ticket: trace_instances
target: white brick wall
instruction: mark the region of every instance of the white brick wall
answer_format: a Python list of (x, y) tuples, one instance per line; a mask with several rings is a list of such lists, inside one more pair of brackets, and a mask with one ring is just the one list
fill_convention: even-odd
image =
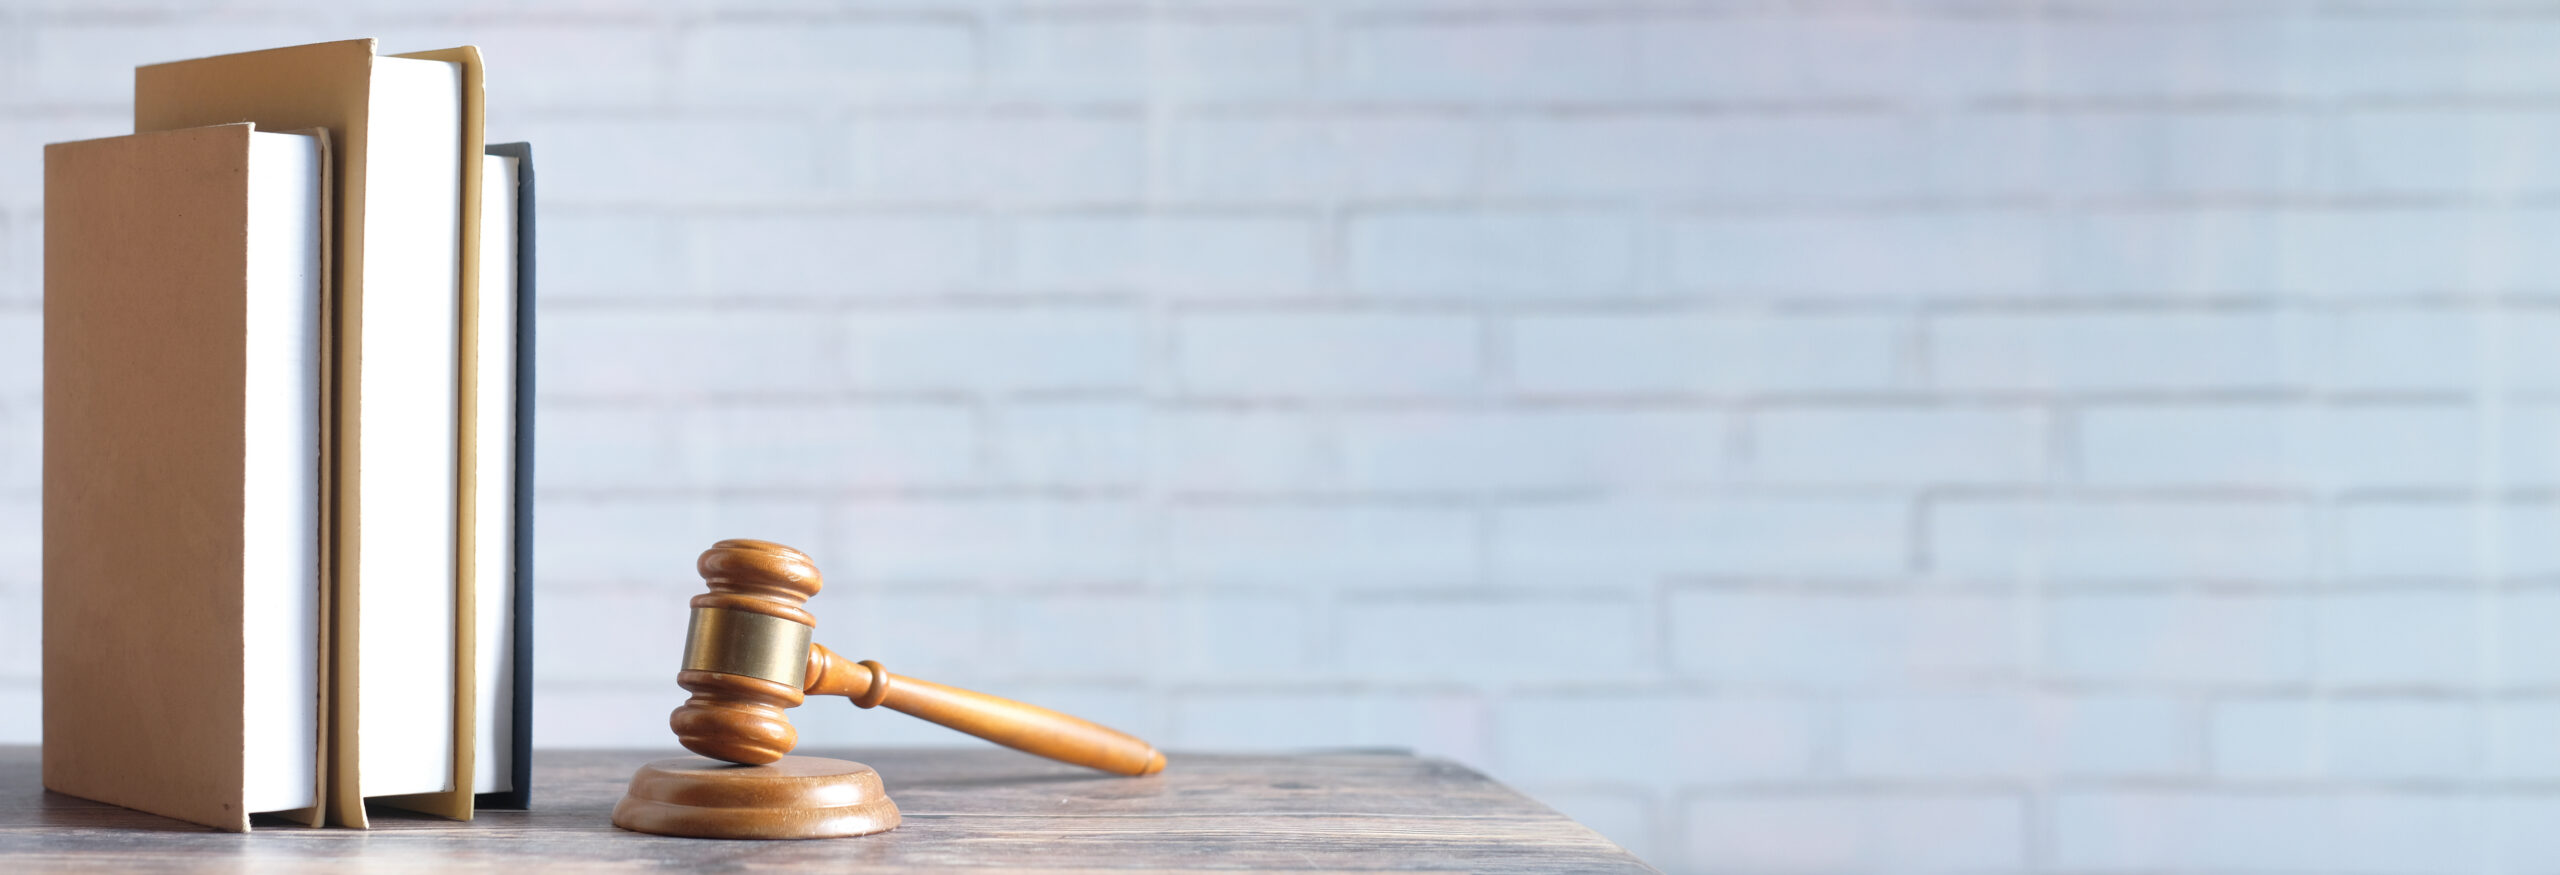
[[(491, 61), (492, 133), (538, 143), (544, 190), (540, 743), (666, 747), (667, 657), (699, 548), (728, 535), (799, 544), (830, 572), (824, 639), (907, 672), (1046, 702), (1188, 749), (1405, 745), (1485, 767), (1674, 871), (2528, 871), (2560, 861), (2560, 499), (2560, 7), (2546, 2), (1801, 2), (1490, 0), (667, 2), (32, 0), (0, 11), (0, 519), (0, 742), (36, 740), (41, 143), (123, 131), (129, 67), (183, 56), (366, 33), (398, 49), (477, 41)], [(819, 703), (796, 717), (806, 739), (853, 745), (965, 742), (914, 722)]]

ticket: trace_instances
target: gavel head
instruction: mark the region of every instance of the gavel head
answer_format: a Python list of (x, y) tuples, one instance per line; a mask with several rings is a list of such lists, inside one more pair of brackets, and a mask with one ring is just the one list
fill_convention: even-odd
[(763, 764), (778, 760), (796, 745), (796, 734), (782, 710), (802, 704), (814, 617), (804, 609), (805, 602), (822, 588), (820, 575), (811, 558), (789, 547), (755, 539), (722, 540), (701, 555), (697, 567), (710, 591), (692, 598), (690, 625), (677, 684), (693, 695), (671, 715), (671, 725), (684, 747), (701, 755), (734, 763)]

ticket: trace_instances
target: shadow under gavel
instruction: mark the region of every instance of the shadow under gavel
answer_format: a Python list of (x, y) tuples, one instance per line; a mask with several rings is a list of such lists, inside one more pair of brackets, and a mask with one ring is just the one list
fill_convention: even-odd
[(793, 749), (798, 738), (783, 709), (799, 706), (811, 695), (845, 696), (862, 708), (885, 707), (1025, 752), (1121, 775), (1147, 775), (1163, 769), (1166, 758), (1143, 740), (1094, 723), (1029, 704), (888, 673), (877, 661), (851, 662), (810, 640), (816, 621), (804, 605), (823, 585), (811, 558), (787, 546), (759, 540), (722, 540), (701, 555), (697, 568), (711, 591), (691, 599), (692, 614), (678, 684), (693, 695), (671, 715), (671, 725), (684, 747), (706, 757), (750, 766), (775, 762)]

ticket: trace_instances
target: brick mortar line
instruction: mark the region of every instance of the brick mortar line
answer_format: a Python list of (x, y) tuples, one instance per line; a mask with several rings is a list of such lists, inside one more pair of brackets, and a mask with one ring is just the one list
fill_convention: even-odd
[[(2139, 2), (2056, 2), (2023, 11), (2011, 2), (1941, 5), (1741, 6), (1722, 0), (1621, 0), (1599, 3), (1511, 0), (1472, 8), (1412, 10), (1391, 2), (1351, 3), (1344, 7), (1345, 21), (1360, 25), (1387, 22), (1448, 23), (1659, 23), (1663, 19), (1792, 23), (1857, 22), (2120, 22), (2405, 21), (2490, 22), (2560, 18), (2560, 5), (2524, 2), (2491, 8), (2447, 9), (2430, 4), (2324, 3), (2307, 7), (2163, 7)], [(710, 5), (661, 10), (652, 15), (599, 15), (589, 12), (498, 13), (494, 18), (443, 12), (345, 12), (337, 16), (357, 23), (444, 24), (459, 21), (539, 22), (572, 25), (640, 22), (689, 27), (728, 22), (776, 22), (983, 19), (997, 13), (1038, 19), (1126, 21), (1249, 18), (1290, 15), (1297, 7), (1260, 0), (1226, 0), (1201, 9), (1167, 9), (1128, 0), (1097, 0), (1025, 12), (998, 4), (894, 3), (857, 12), (810, 12), (791, 4)], [(83, 11), (18, 11), (16, 16), (34, 21), (91, 21), (163, 25), (215, 17), (209, 14), (168, 18), (185, 4), (136, 2)], [(309, 11), (301, 4), (271, 2), (225, 7), (217, 21), (241, 14), (276, 15)]]
[[(1747, 576), (1691, 574), (1672, 571), (1663, 573), (1659, 585), (1668, 597), (1733, 595), (1809, 599), (1858, 599), (1940, 601), (2007, 599), (2034, 601), (2055, 597), (2103, 598), (2124, 595), (2190, 595), (2208, 598), (2314, 598), (2404, 594), (2473, 597), (2560, 595), (2560, 574), (2418, 577), (2344, 577), (2320, 580), (2306, 586), (2304, 580), (2255, 583), (2185, 579), (2066, 583), (2059, 588), (2041, 587), (2030, 582), (1960, 575), (1940, 576), (1919, 572), (1908, 575), (1810, 577), (1772, 574)], [(2479, 588), (2485, 581), (2494, 588), (2484, 591)]]
[[(2560, 91), (2387, 92), (2312, 94), (2284, 91), (2163, 93), (2154, 96), (1990, 91), (1949, 101), (1888, 92), (1832, 97), (1702, 97), (1673, 94), (1639, 97), (1439, 97), (1359, 92), (1306, 92), (1258, 97), (1163, 97), (1053, 93), (989, 84), (924, 87), (908, 93), (836, 94), (827, 111), (846, 116), (813, 119), (805, 102), (778, 96), (674, 96), (661, 103), (592, 102), (571, 98), (533, 97), (508, 104), (509, 124), (533, 126), (742, 122), (783, 123), (819, 132), (842, 120), (899, 121), (914, 118), (1009, 121), (1104, 116), (1146, 126), (1184, 126), (1207, 121), (1304, 119), (1312, 124), (1376, 116), (1421, 116), (1491, 125), (1546, 119), (1565, 121), (1693, 120), (1750, 123), (1806, 119), (1963, 122), (2009, 118), (2043, 119), (2114, 115), (2178, 118), (2286, 118), (2336, 124), (2361, 115), (2447, 115), (2539, 117), (2560, 114)], [(0, 118), (117, 121), (129, 113), (129, 103), (20, 94), (0, 96)]]
[[(1650, 189), (1597, 187), (1578, 192), (1499, 191), (1420, 195), (1326, 194), (1294, 197), (1150, 194), (1007, 200), (966, 194), (946, 198), (870, 196), (836, 191), (807, 191), (786, 200), (546, 200), (545, 212), (583, 219), (641, 217), (689, 228), (744, 219), (982, 220), (993, 226), (1035, 224), (1058, 219), (1096, 219), (1163, 222), (1246, 220), (1293, 221), (1312, 227), (1339, 227), (1377, 217), (1447, 216), (1456, 219), (1615, 215), (1626, 228), (1675, 228), (1702, 220), (1938, 218), (1971, 214), (2147, 216), (2175, 219), (2194, 215), (2248, 213), (2300, 217), (2484, 213), (2546, 214), (2560, 211), (2560, 188), (2511, 189), (2490, 197), (2473, 189), (2344, 191), (2308, 184), (2295, 191), (2098, 195), (2056, 194), (2041, 188), (1987, 188), (1971, 194), (1730, 195), (1665, 193)], [(39, 219), (40, 203), (27, 201), (1, 204), (13, 218)]]
[[(539, 400), (545, 410), (682, 413), (688, 410), (826, 404), (843, 410), (906, 407), (953, 409), (981, 400), (1028, 408), (1065, 405), (1125, 406), (1147, 415), (1222, 413), (1237, 415), (1302, 414), (1314, 422), (1326, 415), (1376, 416), (1457, 414), (1572, 416), (1590, 414), (1724, 414), (1748, 419), (1811, 412), (1935, 412), (2028, 413), (2076, 408), (2115, 412), (2151, 408), (2220, 408), (2236, 411), (2320, 413), (2342, 411), (2421, 408), (2436, 413), (2480, 410), (2476, 396), (2454, 391), (2320, 391), (2316, 389), (2161, 391), (2093, 391), (2062, 397), (2035, 393), (1990, 391), (1814, 392), (1762, 395), (1525, 393), (1403, 397), (1156, 394), (1133, 388), (1012, 388), (920, 383), (912, 388), (777, 394), (700, 393), (683, 395), (545, 394)], [(2544, 412), (2560, 403), (2560, 390), (2520, 390), (2505, 397), (2507, 412)], [(1963, 480), (1928, 479), (1931, 483), (1961, 487)], [(37, 399), (32, 392), (23, 398), (31, 412)]]
[[(2479, 213), (2547, 214), (2560, 209), (2560, 186), (2502, 184), (2490, 195), (2484, 185), (2343, 188), (2324, 183), (2190, 191), (2147, 191), (2149, 183), (2127, 184), (2123, 192), (2058, 191), (2046, 183), (1982, 186), (1972, 190), (1830, 193), (1813, 187), (1800, 192), (1736, 193), (1723, 184), (1701, 184), (1698, 191), (1669, 190), (1632, 183), (1580, 183), (1542, 190), (1489, 181), (1474, 189), (1432, 193), (1203, 194), (1177, 191), (1101, 194), (994, 194), (960, 190), (948, 195), (877, 195), (825, 186), (775, 194), (661, 196), (644, 193), (585, 200), (566, 192), (545, 210), (582, 218), (648, 218), (688, 227), (745, 219), (839, 218), (919, 221), (977, 219), (996, 225), (1026, 225), (1066, 218), (1163, 222), (1241, 220), (1292, 221), (1311, 227), (1338, 227), (1383, 217), (1472, 219), (1583, 216), (1614, 217), (1626, 228), (1677, 227), (1702, 220), (1938, 218), (1955, 215), (2184, 217), (2252, 213), (2291, 217)], [(2, 203), (14, 216), (39, 216), (35, 200)]]
[(787, 498), (809, 500), (853, 500), (1053, 496), (1087, 500), (1132, 501), (1144, 493), (1157, 505), (1195, 507), (1447, 507), (1516, 510), (1578, 506), (1635, 505), (1665, 506), (1809, 502), (1919, 505), (1935, 514), (1947, 506), (2014, 505), (2135, 508), (2211, 504), (2240, 507), (2308, 510), (2315, 507), (2442, 508), (2521, 512), (2560, 510), (2560, 487), (2545, 486), (2479, 494), (2454, 485), (2439, 490), (2339, 491), (2299, 487), (2152, 486), (2063, 487), (2034, 483), (1982, 485), (1957, 492), (1943, 484), (1833, 485), (1760, 480), (1678, 483), (1595, 482), (1542, 486), (1423, 488), (1342, 487), (1250, 488), (1168, 485), (1159, 492), (1142, 491), (1135, 483), (1094, 486), (1008, 481), (1008, 477), (967, 475), (967, 485), (941, 485), (933, 482), (842, 487), (703, 486), (598, 488), (556, 484), (539, 484), (537, 497), (552, 500), (626, 498)]
[[(546, 393), (537, 400), (547, 408), (649, 410), (680, 404), (708, 408), (823, 405), (831, 409), (936, 405), (958, 408), (989, 398), (1035, 405), (1079, 401), (1144, 404), (1155, 410), (1299, 411), (1311, 413), (1424, 412), (1484, 409), (1524, 411), (1705, 411), (1762, 407), (1892, 410), (2051, 406), (2061, 404), (2145, 406), (2261, 404), (2275, 406), (2327, 403), (2338, 408), (2392, 405), (2464, 405), (2471, 396), (2456, 392), (2383, 390), (2335, 392), (2308, 384), (2288, 389), (2085, 390), (2064, 398), (2033, 390), (1964, 390), (1903, 392), (1800, 392), (1747, 395), (1634, 392), (1626, 393), (1533, 391), (1510, 395), (1188, 394), (1152, 397), (1121, 388), (1041, 389), (979, 389), (955, 386), (894, 391), (847, 391), (741, 394), (730, 392), (658, 394)], [(2532, 409), (2560, 403), (2560, 389), (2515, 390), (2504, 397)]]
[[(1802, 603), (1817, 601), (1878, 604), (1912, 601), (1927, 603), (2012, 602), (2041, 605), (2063, 602), (2124, 600), (2319, 604), (2373, 597), (2427, 596), (2444, 603), (2496, 602), (2512, 598), (2547, 599), (2560, 593), (2560, 580), (2545, 578), (2528, 581), (2495, 581), (2495, 595), (2478, 596), (2477, 584), (2429, 586), (2400, 585), (2316, 587), (2297, 584), (2250, 586), (2177, 582), (2112, 585), (2057, 585), (2038, 591), (2026, 587), (1941, 589), (1919, 581), (1900, 591), (1721, 587), (1669, 592), (1671, 601), (1690, 596), (1747, 596)], [(896, 593), (909, 588), (1009, 594), (1076, 592), (1149, 595), (1175, 599), (1208, 597), (1266, 599), (1277, 593), (1310, 594), (1310, 589), (1282, 590), (1262, 578), (1229, 585), (1199, 581), (1214, 576), (1165, 572), (1126, 578), (1115, 575), (1030, 577), (1008, 574), (841, 572)], [(1386, 601), (1468, 604), (1515, 604), (1527, 601), (1564, 601), (1638, 604), (1649, 599), (1645, 585), (1563, 587), (1496, 584), (1482, 599), (1452, 591), (1469, 585), (1454, 578), (1438, 580), (1421, 577), (1404, 589), (1377, 582), (1378, 574), (1362, 574), (1344, 583), (1325, 585), (1318, 594), (1333, 597), (1356, 595)], [(560, 579), (567, 592), (595, 595), (625, 592), (642, 578), (602, 577)], [(2560, 680), (2486, 684), (2487, 689), (2526, 694), (2560, 691)], [(1661, 675), (1711, 681), (1717, 672), (1676, 668)], [(1977, 683), (2009, 684), (2026, 676), (2014, 672), (1972, 679)], [(2404, 692), (2423, 687), (2374, 683), (2357, 689)], [(1803, 689), (1836, 690), (1842, 686), (1814, 684)], [(1961, 674), (1940, 678), (1950, 682), (1966, 680)], [(1898, 688), (1880, 684), (1869, 692)]]
[[(2418, 292), (2330, 297), (2311, 291), (2160, 298), (2123, 293), (2006, 294), (1866, 297), (1846, 295), (1789, 297), (1799, 293), (1768, 291), (1735, 298), (1724, 293), (1674, 292), (1654, 296), (1602, 295), (1523, 298), (1500, 292), (1396, 292), (1333, 290), (1286, 294), (1168, 293), (1099, 286), (1075, 292), (955, 288), (842, 296), (760, 295), (701, 290), (638, 296), (572, 292), (546, 296), (542, 308), (571, 316), (773, 312), (864, 317), (888, 315), (1004, 316), (1034, 313), (1095, 313), (1137, 316), (1161, 310), (1175, 328), (1192, 320), (1252, 316), (1431, 316), (1516, 322), (1608, 316), (1658, 316), (1770, 322), (1855, 317), (1932, 324), (1963, 318), (2110, 316), (2130, 318), (2267, 315), (2294, 318), (2407, 314), (2560, 316), (2560, 290)], [(0, 314), (41, 310), (41, 296), (0, 298)]]
[[(2064, 510), (2107, 507), (2157, 510), (2203, 504), (2255, 509), (2430, 509), (2522, 514), (2547, 513), (2560, 506), (2549, 485), (2483, 494), (2465, 494), (2456, 486), (2428, 492), (2343, 492), (2315, 487), (2273, 487), (2249, 491), (2206, 491), (2202, 488), (2169, 486), (2086, 493), (2041, 490), (2032, 484), (1982, 489), (1959, 497), (1931, 496), (1929, 483), (1849, 486), (1761, 479), (1729, 481), (1696, 480), (1667, 483), (1597, 480), (1509, 486), (1301, 487), (1245, 487), (1173, 482), (1152, 497), (1154, 505), (1190, 507), (1346, 507), (1445, 506), (1502, 511), (1604, 506), (1663, 507), (1806, 503), (1919, 505), (1934, 516), (1949, 507), (2022, 506)], [(1053, 479), (1012, 475), (958, 474), (821, 486), (687, 485), (614, 489), (571, 482), (545, 482), (544, 496), (786, 497), (863, 500), (881, 496), (919, 498), (930, 495), (1094, 495), (1132, 501), (1143, 492), (1138, 476)]]
[[(2023, 816), (2034, 810), (2049, 811), (2065, 797), (2169, 797), (2184, 801), (2299, 800), (2304, 797), (2386, 800), (2438, 800), (2479, 803), (2542, 801), (2560, 793), (2560, 782), (2541, 777), (2416, 779), (2400, 782), (2373, 780), (2339, 782), (2327, 793), (2310, 784), (2253, 784), (2240, 779), (2216, 780), (2211, 777), (2073, 777), (2044, 782), (2021, 776), (2008, 778), (1899, 778), (1883, 777), (1795, 782), (1776, 779), (1686, 781), (1672, 788), (1664, 804), (1676, 812), (1699, 811), (1718, 804), (1822, 800), (1838, 796), (1922, 804), (1948, 795), (1976, 800), (2018, 802)], [(2152, 868), (2049, 868), (2049, 861), (2024, 871), (2152, 872)], [(2155, 871), (2256, 871), (2245, 868), (2173, 866)], [(2509, 827), (2508, 832), (2531, 832), (2522, 827)], [(2009, 871), (2009, 867), (1993, 867), (1983, 871)], [(2050, 819), (2027, 817), (2028, 822)]]

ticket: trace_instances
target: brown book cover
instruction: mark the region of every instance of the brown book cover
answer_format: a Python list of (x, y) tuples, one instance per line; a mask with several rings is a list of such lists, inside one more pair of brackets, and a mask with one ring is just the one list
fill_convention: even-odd
[[(471, 348), (476, 312), (483, 85), (478, 51), (471, 47), (377, 57), (374, 40), (364, 39), (266, 50), (147, 66), (136, 70), (135, 130), (147, 132), (250, 120), (266, 128), (326, 128), (337, 148), (334, 174), (337, 306), (333, 316), (336, 421), (331, 529), (334, 594), (328, 819), (351, 826), (365, 826), (364, 798), (384, 796), (393, 804), (466, 820), (472, 813), (474, 699), (473, 583), (470, 578), (472, 461), (475, 365), (465, 357), (442, 389), (378, 381), (384, 367), (366, 368), (400, 346)], [(393, 58), (449, 62), (459, 69), (460, 137), (449, 145), (460, 189), (437, 209), (458, 207), (457, 308), (376, 288), (416, 273), (393, 263), (413, 236), (384, 232), (435, 199), (395, 205), (375, 189), (405, 181), (417, 168), (387, 166), (385, 156), (421, 146), (399, 134), (414, 106), (385, 98), (386, 60)], [(451, 698), (441, 790), (422, 789), (412, 767), (432, 759), (381, 742), (415, 727), (412, 717), (380, 717), (362, 694), (409, 696), (428, 688)], [(418, 617), (448, 616), (432, 633), (451, 637), (441, 678), (418, 676), (414, 664), (364, 666), (364, 654), (406, 653), (386, 638), (423, 634)], [(415, 587), (384, 588), (391, 577), (413, 577), (432, 564), (452, 577), (450, 605), (384, 611), (379, 603)], [(429, 439), (445, 441), (448, 456), (429, 465), (414, 452), (386, 459), (386, 449)], [(440, 561), (419, 554), (420, 537), (443, 537)], [(442, 485), (412, 482), (426, 470), (441, 471)], [(436, 506), (442, 518), (407, 519)], [(442, 324), (453, 335), (438, 341), (430, 327)], [(421, 411), (443, 410), (441, 425)]]
[(225, 829), (247, 831), (251, 811), (276, 811), (317, 826), (325, 797), (328, 600), (320, 495), (326, 488), (328, 364), (319, 346), (328, 294), (326, 133), (266, 134), (240, 124), (49, 145), (45, 151), (43, 777), (46, 788)]

